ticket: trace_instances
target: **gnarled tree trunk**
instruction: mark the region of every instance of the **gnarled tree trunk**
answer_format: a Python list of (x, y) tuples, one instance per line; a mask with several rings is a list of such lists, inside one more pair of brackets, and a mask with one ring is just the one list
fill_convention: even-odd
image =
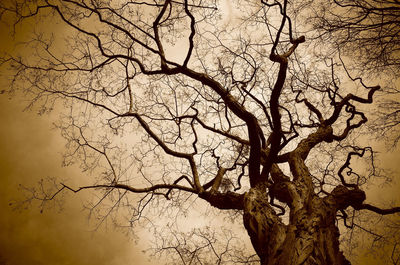
[(315, 195), (305, 202), (302, 208), (295, 211), (290, 211), (289, 224), (285, 225), (277, 215), (269, 203), (265, 192), (258, 189), (252, 189), (245, 195), (244, 212), (244, 223), (255, 249), (261, 260), (262, 265), (330, 264), (335, 265), (350, 264), (339, 249), (339, 231), (335, 224), (335, 217), (337, 206), (337, 202), (333, 196), (329, 196), (324, 198), (320, 198)]

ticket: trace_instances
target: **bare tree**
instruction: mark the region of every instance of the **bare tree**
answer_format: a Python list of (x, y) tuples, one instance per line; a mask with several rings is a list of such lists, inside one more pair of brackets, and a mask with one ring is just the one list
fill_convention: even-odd
[(309, 5), (312, 14), (308, 21), (311, 21), (316, 32), (315, 38), (333, 47), (333, 51), (340, 53), (345, 59), (347, 64), (351, 65), (352, 70), (366, 76), (378, 78), (385, 80), (384, 88), (381, 92), (380, 105), (375, 111), (378, 115), (373, 116), (374, 122), (370, 123), (371, 130), (384, 135), (391, 139), (395, 137), (395, 141), (387, 141), (391, 147), (395, 147), (399, 139), (398, 125), (400, 121), (398, 104), (400, 59), (400, 2), (395, 0), (360, 0), (354, 1), (340, 0), (338, 1), (316, 1)]
[(399, 1), (391, 0), (359, 0), (355, 1), (339, 0), (340, 1), (324, 2), (318, 7), (314, 9), (315, 18), (313, 18), (314, 26), (319, 31), (319, 37), (327, 39), (334, 39), (333, 44), (337, 46), (344, 54), (350, 55), (358, 60), (358, 66), (364, 71), (372, 71), (373, 72), (392, 69), (397, 75), (400, 64), (400, 59), (399, 55), (400, 47), (399, 31), (400, 25), (400, 5)]
[[(365, 107), (373, 103), (373, 96), (381, 87), (365, 85), (361, 78), (354, 79), (332, 58), (314, 62), (305, 45), (307, 37), (296, 33), (302, 30), (295, 8), (290, 8), (288, 1), (238, 2), (239, 12), (221, 13), (215, 1), (117, 1), (37, 0), (1, 4), (2, 16), (15, 15), (14, 29), (22, 23), (35, 23), (49, 27), (36, 29), (34, 36), (24, 44), (31, 49), (29, 56), (4, 55), (2, 61), (13, 69), (12, 88), (25, 90), (32, 97), (32, 101), (44, 111), (63, 105), (67, 107), (58, 125), (68, 142), (64, 163), (70, 164), (78, 161), (91, 178), (78, 189), (61, 182), (55, 193), (39, 192), (43, 201), (52, 200), (65, 189), (77, 192), (96, 189), (98, 198), (91, 208), (103, 222), (124, 205), (132, 213), (129, 222), (136, 223), (145, 220), (157, 224), (157, 215), (169, 215), (176, 222), (184, 217), (198, 199), (219, 210), (226, 211), (234, 218), (240, 215), (261, 264), (350, 264), (339, 249), (339, 220), (343, 221), (352, 232), (358, 223), (347, 224), (360, 213), (369, 212), (380, 216), (400, 213), (400, 207), (382, 208), (367, 203), (363, 186), (379, 177), (374, 162), (374, 153), (371, 147), (358, 147), (356, 131), (367, 122)], [(175, 250), (183, 263), (200, 261), (201, 248), (213, 249), (214, 240), (205, 233), (197, 231), (193, 236), (200, 237), (197, 247), (184, 242), (184, 234), (177, 234), (158, 248)], [(229, 242), (213, 253), (220, 262), (228, 251)], [(54, 24), (66, 25), (62, 32), (53, 29)], [(363, 160), (369, 167), (358, 168), (356, 161)], [(108, 206), (98, 210), (102, 202)]]

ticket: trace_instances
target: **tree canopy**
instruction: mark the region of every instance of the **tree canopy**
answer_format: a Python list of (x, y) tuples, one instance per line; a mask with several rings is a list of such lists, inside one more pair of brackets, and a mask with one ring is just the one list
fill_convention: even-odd
[[(374, 149), (361, 136), (376, 94), (385, 90), (354, 67), (347, 67), (349, 47), (362, 47), (356, 54), (366, 68), (398, 66), (398, 36), (397, 27), (398, 1), (333, 1), (343, 9), (329, 9), (319, 3), (280, 1), (196, 1), (26, 0), (0, 4), (1, 17), (15, 19), (11, 25), (16, 31), (24, 24), (34, 25), (33, 33), (24, 45), (30, 54), (4, 54), (0, 61), (11, 70), (10, 90), (24, 91), (30, 98), (33, 106), (41, 113), (55, 109), (63, 111), (57, 125), (67, 142), (64, 164), (79, 163), (88, 176), (77, 188), (67, 182), (54, 181), (49, 189), (32, 189), (31, 198), (50, 203), (65, 191), (80, 192), (94, 189), (97, 198), (90, 207), (102, 221), (109, 219), (127, 224), (146, 223), (158, 231), (162, 227), (176, 231), (167, 237), (157, 236), (155, 253), (171, 253), (169, 259), (184, 264), (206, 264), (216, 258), (216, 263), (307, 264), (350, 264), (339, 248), (339, 231), (364, 231), (376, 238), (378, 234), (366, 223), (365, 216), (383, 216), (400, 213), (400, 207), (370, 202), (364, 187), (388, 178), (376, 162)], [(222, 230), (222, 242), (211, 229), (216, 222), (204, 230), (195, 229), (186, 233), (184, 223), (193, 206), (206, 215), (221, 215), (246, 229), (256, 256), (232, 245), (235, 237), (229, 230)], [(385, 242), (394, 245), (392, 260), (398, 259), (396, 245), (399, 239), (392, 235)], [(122, 222), (119, 216), (122, 208), (128, 219)], [(206, 249), (211, 256), (204, 255)]]
[(367, 0), (353, 1), (342, 0), (322, 3), (323, 7), (316, 10), (314, 18), (314, 26), (319, 32), (319, 37), (326, 38), (339, 49), (357, 59), (359, 69), (364, 72), (391, 71), (398, 73), (400, 63), (399, 58), (399, 31), (400, 3), (397, 1), (387, 0), (371, 1)]

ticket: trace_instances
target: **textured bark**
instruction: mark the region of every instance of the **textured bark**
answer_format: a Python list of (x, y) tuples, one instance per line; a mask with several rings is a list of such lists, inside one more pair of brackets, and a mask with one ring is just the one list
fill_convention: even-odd
[(261, 260), (261, 265), (275, 265), (324, 264), (335, 265), (350, 264), (339, 250), (339, 231), (335, 224), (335, 219), (336, 207), (335, 200), (319, 198), (315, 196), (299, 210), (290, 213), (290, 221), (288, 225), (283, 224), (268, 202), (266, 193), (252, 188), (245, 196), (244, 203), (244, 223), (255, 249)]

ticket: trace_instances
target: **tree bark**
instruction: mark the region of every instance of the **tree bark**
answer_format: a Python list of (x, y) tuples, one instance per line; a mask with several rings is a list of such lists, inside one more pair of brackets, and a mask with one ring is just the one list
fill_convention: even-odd
[(289, 221), (288, 225), (284, 224), (269, 203), (265, 191), (255, 189), (251, 189), (245, 196), (244, 201), (244, 225), (247, 230), (254, 248), (261, 260), (261, 265), (308, 265), (306, 264), (334, 265), (351, 264), (339, 249), (339, 231), (335, 224), (336, 206), (335, 200), (331, 198), (320, 198), (315, 195), (299, 210), (294, 213), (290, 212)]

